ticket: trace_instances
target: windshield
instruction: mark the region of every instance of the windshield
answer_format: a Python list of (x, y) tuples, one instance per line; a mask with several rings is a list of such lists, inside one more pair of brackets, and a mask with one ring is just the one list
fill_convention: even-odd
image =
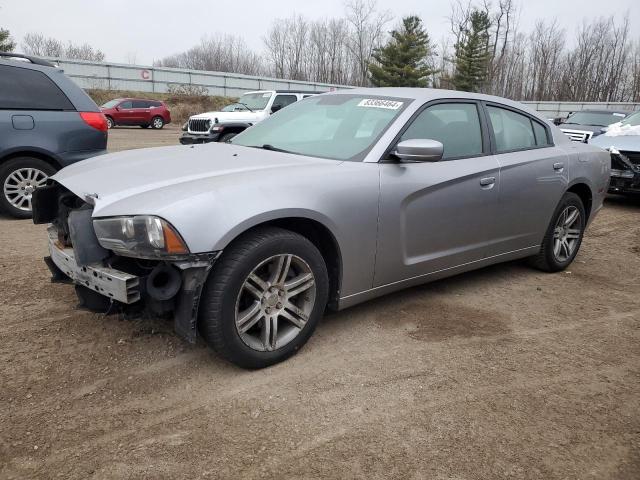
[(622, 120), (622, 125), (636, 126), (640, 126), (640, 112), (637, 112), (629, 116), (623, 121)]
[(122, 100), (120, 99), (115, 99), (110, 101), (109, 101), (102, 105), (101, 107), (104, 108), (112, 108), (116, 106)]
[(412, 100), (404, 98), (396, 98), (343, 94), (315, 96), (293, 104), (235, 137), (231, 143), (251, 147), (257, 147), (317, 157), (340, 160), (361, 161), (384, 132)]
[[(244, 94), (239, 98), (238, 103), (243, 104), (251, 110), (256, 111), (265, 109), (272, 95), (272, 92), (259, 92), (257, 93), (248, 93)], [(237, 106), (244, 108), (246, 108), (236, 103)]]
[(622, 120), (626, 114), (610, 112), (576, 112), (568, 117), (564, 124), (574, 124), (596, 126), (600, 126), (604, 127)]

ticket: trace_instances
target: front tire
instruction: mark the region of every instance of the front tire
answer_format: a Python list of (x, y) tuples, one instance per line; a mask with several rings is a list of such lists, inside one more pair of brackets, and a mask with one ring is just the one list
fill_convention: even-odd
[(151, 125), (153, 129), (162, 129), (164, 126), (164, 121), (162, 117), (158, 116), (157, 116), (152, 119)]
[(112, 117), (108, 116), (106, 116), (107, 126), (108, 129), (111, 129), (115, 127), (115, 122)]
[(262, 368), (283, 361), (298, 351), (309, 339), (323, 314), (328, 299), (328, 275), (324, 260), (317, 248), (305, 237), (290, 231), (273, 227), (267, 227), (254, 230), (242, 236), (230, 245), (216, 262), (204, 288), (198, 316), (199, 329), (207, 343), (225, 359), (243, 368)]
[(32, 193), (37, 187), (44, 186), (49, 176), (53, 175), (56, 170), (49, 164), (41, 159), (30, 157), (18, 157), (0, 165), (0, 210), (16, 218), (31, 218), (32, 214), (31, 199)]
[(566, 192), (557, 206), (552, 218), (538, 254), (530, 260), (534, 266), (542, 271), (551, 272), (556, 272), (564, 270), (572, 263), (580, 248), (586, 226), (586, 216), (583, 203), (579, 196), (571, 192)]

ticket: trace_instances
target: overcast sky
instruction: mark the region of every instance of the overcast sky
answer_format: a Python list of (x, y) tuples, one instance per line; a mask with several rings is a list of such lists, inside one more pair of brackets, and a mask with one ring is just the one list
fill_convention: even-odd
[[(298, 13), (310, 18), (335, 17), (343, 16), (345, 0), (282, 0), (229, 2), (210, 0), (187, 2), (169, 0), (0, 0), (0, 28), (9, 29), (18, 44), (26, 33), (37, 32), (65, 41), (87, 42), (105, 52), (107, 61), (126, 63), (150, 64), (153, 60), (182, 51), (196, 44), (203, 36), (218, 32), (240, 35), (252, 49), (262, 50), (262, 38), (273, 20)], [(528, 32), (538, 18), (556, 19), (572, 38), (577, 27), (586, 19), (613, 14), (619, 19), (628, 14), (633, 36), (640, 39), (640, 0), (520, 0), (519, 28)], [(448, 32), (447, 16), (450, 11), (450, 0), (378, 0), (379, 9), (391, 11), (396, 20), (407, 14), (417, 14), (422, 18), (432, 39), (438, 43)]]

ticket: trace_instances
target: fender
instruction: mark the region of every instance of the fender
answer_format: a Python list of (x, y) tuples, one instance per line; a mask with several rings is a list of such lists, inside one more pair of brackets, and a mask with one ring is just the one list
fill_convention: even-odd
[(338, 249), (341, 250), (342, 240), (335, 223), (331, 219), (316, 211), (306, 209), (294, 208), (289, 209), (282, 209), (264, 212), (244, 220), (226, 232), (212, 247), (210, 251), (219, 251), (223, 250), (235, 239), (243, 233), (257, 226), (271, 221), (298, 218), (312, 220), (317, 222), (324, 226), (331, 234), (334, 238)]

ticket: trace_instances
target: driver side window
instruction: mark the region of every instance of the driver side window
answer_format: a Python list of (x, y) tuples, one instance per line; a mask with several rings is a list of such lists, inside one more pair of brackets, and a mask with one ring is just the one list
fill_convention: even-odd
[(120, 102), (119, 107), (122, 109), (131, 109), (132, 107), (132, 101), (125, 101), (121, 103)]
[(455, 158), (478, 156), (483, 155), (482, 134), (477, 104), (473, 103), (456, 103), (438, 104), (428, 107), (417, 116), (399, 140), (402, 141), (412, 139), (429, 139), (438, 141), (443, 144), (444, 149), (443, 160)]

